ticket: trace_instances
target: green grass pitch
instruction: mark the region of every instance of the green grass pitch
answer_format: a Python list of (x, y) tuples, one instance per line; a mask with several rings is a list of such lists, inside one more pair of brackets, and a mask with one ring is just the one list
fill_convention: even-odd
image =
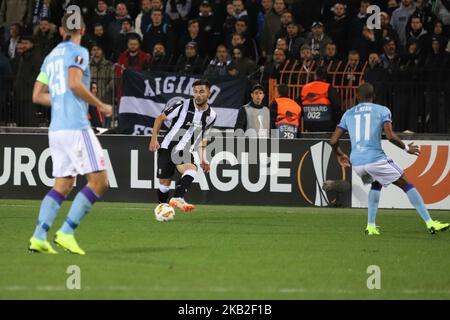
[[(167, 223), (156, 222), (153, 217), (154, 204), (98, 203), (82, 223), (77, 233), (78, 242), (87, 252), (86, 256), (71, 255), (57, 248), (60, 253), (54, 256), (28, 253), (26, 248), (37, 219), (40, 201), (0, 200), (0, 299), (420, 299), (450, 299), (450, 232), (433, 236), (428, 234), (418, 215), (412, 210), (380, 210), (377, 223), (382, 227), (382, 235), (376, 238), (363, 235), (366, 219), (366, 210), (349, 209), (224, 206), (201, 205), (192, 213), (177, 212), (175, 220)], [(67, 290), (66, 283), (68, 277), (67, 268), (72, 265), (79, 266), (81, 271), (81, 290)], [(381, 289), (369, 290), (367, 284), (369, 265), (379, 265), (381, 273)], [(64, 219), (70, 204), (66, 202), (49, 234), (50, 239)], [(435, 211), (432, 217), (445, 221), (450, 220), (449, 212)]]

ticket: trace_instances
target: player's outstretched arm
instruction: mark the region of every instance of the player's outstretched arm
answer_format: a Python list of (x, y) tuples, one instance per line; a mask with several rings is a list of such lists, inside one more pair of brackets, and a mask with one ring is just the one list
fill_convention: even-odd
[(88, 88), (84, 84), (82, 80), (83, 74), (81, 70), (77, 68), (73, 67), (69, 69), (69, 76), (68, 83), (69, 87), (75, 95), (79, 97), (91, 105), (96, 107), (108, 117), (112, 116), (112, 105), (105, 104), (92, 94)]
[(51, 100), (47, 85), (40, 81), (36, 81), (34, 85), (32, 96), (32, 101), (34, 104), (38, 104), (44, 106), (51, 107)]
[(337, 155), (338, 160), (339, 164), (343, 167), (350, 167), (351, 163), (349, 158), (341, 149), (339, 145), (339, 141), (342, 136), (345, 132), (342, 128), (338, 127), (337, 126), (330, 140), (330, 146), (331, 144), (333, 150)]
[(412, 142), (410, 144), (406, 145), (393, 131), (391, 122), (385, 122), (384, 125), (384, 131), (386, 135), (386, 136), (391, 143), (411, 154), (418, 156), (420, 153), (419, 147)]
[(152, 134), (149, 146), (149, 151), (154, 152), (156, 152), (160, 147), (158, 140), (158, 135), (160, 131), (162, 124), (167, 118), (167, 116), (163, 113), (156, 118), (154, 122)]

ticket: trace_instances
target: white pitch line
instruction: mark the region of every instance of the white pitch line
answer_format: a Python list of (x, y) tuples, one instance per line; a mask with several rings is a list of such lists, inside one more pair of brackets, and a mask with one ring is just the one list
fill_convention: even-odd
[[(82, 286), (80, 290), (70, 290), (63, 286), (55, 286), (48, 285), (44, 286), (8, 286), (0, 287), (0, 292), (12, 292), (25, 291), (30, 292), (35, 291), (58, 292), (66, 291), (71, 292), (94, 291), (100, 291), (104, 292), (113, 291), (138, 292), (136, 291), (159, 292), (176, 292), (217, 293), (235, 292), (238, 293), (253, 293), (257, 294), (274, 293), (284, 294), (291, 293), (316, 294), (366, 294), (370, 292), (376, 293), (380, 293), (383, 291), (355, 290), (333, 289), (318, 289), (296, 288), (265, 289), (261, 290), (245, 289), (241, 288), (237, 289), (231, 288), (178, 288), (146, 287), (113, 286), (99, 287)], [(392, 294), (405, 294), (409, 295), (428, 294), (434, 295), (438, 294), (443, 295), (450, 295), (450, 290), (441, 290), (409, 289), (402, 289), (398, 291), (390, 290), (384, 290)]]

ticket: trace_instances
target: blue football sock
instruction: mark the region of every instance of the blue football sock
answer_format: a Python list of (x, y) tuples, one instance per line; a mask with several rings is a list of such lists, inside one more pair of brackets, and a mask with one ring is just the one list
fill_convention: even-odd
[(368, 224), (371, 225), (375, 225), (375, 222), (379, 203), (380, 197), (381, 186), (378, 182), (374, 182), (372, 185), (370, 192), (369, 190), (368, 201)]
[(404, 188), (404, 190), (410, 202), (415, 208), (418, 212), (423, 220), (426, 222), (428, 222), (432, 220), (425, 205), (421, 196), (414, 186), (410, 183)]
[(77, 195), (74, 200), (70, 209), (67, 217), (62, 227), (61, 226), (61, 231), (66, 234), (74, 234), (75, 230), (78, 226), (85, 215), (90, 211), (94, 204), (99, 198), (94, 191), (87, 186), (85, 186)]
[(35, 237), (41, 240), (46, 240), (46, 236), (48, 231), (53, 223), (61, 206), (61, 205), (64, 200), (64, 196), (55, 190), (51, 189), (44, 198), (41, 204), (38, 221), (33, 237)]

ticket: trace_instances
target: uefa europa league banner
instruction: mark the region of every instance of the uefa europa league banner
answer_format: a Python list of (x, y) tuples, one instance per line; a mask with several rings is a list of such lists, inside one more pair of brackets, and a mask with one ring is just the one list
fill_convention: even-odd
[[(351, 190), (348, 182), (352, 180), (351, 169), (343, 169), (339, 166), (330, 146), (326, 141), (306, 139), (286, 140), (224, 137), (225, 147), (220, 147), (216, 140), (211, 141), (207, 149), (214, 149), (210, 156), (211, 170), (207, 175), (200, 170), (190, 190), (186, 196), (187, 200), (195, 204), (257, 205), (282, 206), (327, 206), (336, 202), (347, 207), (351, 205)], [(148, 151), (149, 137), (133, 136), (106, 135), (98, 137), (104, 149), (110, 188), (101, 200), (108, 201), (156, 203), (157, 199), (156, 192), (160, 185), (157, 178), (156, 155)], [(0, 199), (41, 199), (53, 185), (52, 166), (47, 134), (0, 134)], [(347, 182), (348, 189), (338, 195), (337, 190), (327, 190), (323, 183), (330, 180)], [(81, 176), (77, 182), (77, 186), (70, 196), (70, 200), (86, 182)], [(347, 153), (349, 145), (348, 141), (342, 141), (341, 146)], [(172, 193), (176, 183), (171, 183)]]
[[(161, 112), (166, 104), (176, 100), (190, 98), (192, 97), (192, 84), (202, 76), (193, 76), (170, 73), (137, 71), (125, 70), (123, 77), (123, 86), (122, 95), (119, 108), (119, 126), (124, 134), (143, 135), (148, 135), (154, 120)], [(215, 77), (207, 77), (212, 84), (209, 102), (217, 114), (217, 120), (215, 126), (222, 128), (234, 128), (239, 108), (245, 103), (245, 97), (247, 90), (247, 80), (243, 78)]]

